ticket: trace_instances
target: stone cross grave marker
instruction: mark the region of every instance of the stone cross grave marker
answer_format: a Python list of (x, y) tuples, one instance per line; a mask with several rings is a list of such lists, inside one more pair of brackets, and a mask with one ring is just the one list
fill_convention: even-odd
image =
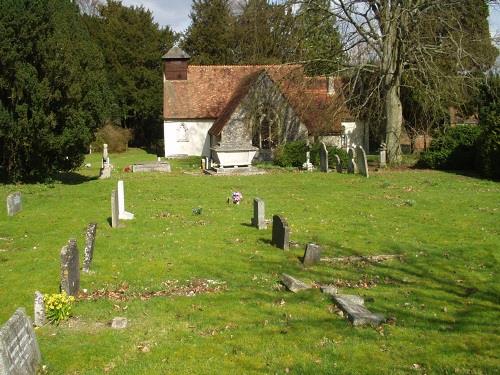
[(369, 177), (369, 173), (366, 154), (362, 146), (357, 146), (356, 151), (356, 163), (358, 167), (359, 171), (359, 173), (366, 177)]
[(124, 184), (123, 180), (119, 180), (118, 183), (117, 189), (118, 193), (118, 199), (119, 219), (122, 220), (130, 220), (134, 219), (134, 214), (126, 211), (125, 208), (125, 201)]
[(320, 262), (321, 254), (321, 247), (318, 245), (314, 243), (307, 243), (303, 258), (303, 263), (305, 267), (310, 266)]
[(90, 223), (87, 228), (85, 236), (84, 260), (82, 271), (87, 273), (90, 271), (90, 267), (93, 257), (94, 248), (96, 231), (97, 227), (97, 223)]
[(380, 158), (379, 167), (381, 168), (385, 168), (387, 167), (387, 163), (386, 158), (387, 160), (387, 148), (386, 144), (382, 142), (380, 146)]
[(113, 190), (111, 194), (111, 224), (112, 228), (118, 228), (119, 226), (119, 209), (118, 198), (118, 194), (117, 190)]
[(102, 168), (108, 167), (110, 164), (108, 149), (108, 145), (107, 144), (103, 144), (103, 149), (102, 164)]
[(7, 204), (7, 210), (8, 216), (13, 216), (22, 210), (22, 197), (20, 192), (15, 192), (8, 195), (6, 200)]
[(328, 167), (329, 169), (328, 162), (328, 151), (324, 142), (321, 142), (320, 151), (320, 171), (323, 172), (328, 172)]
[(306, 162), (302, 164), (303, 169), (307, 170), (308, 171), (313, 171), (314, 167), (310, 161), (310, 151), (306, 151)]
[(76, 240), (74, 239), (70, 239), (67, 245), (63, 247), (60, 254), (61, 266), (61, 281), (60, 288), (61, 292), (66, 292), (66, 294), (73, 296), (77, 296), (78, 292), (79, 292), (80, 282), (79, 255)]
[(273, 215), (272, 239), (272, 244), (284, 250), (289, 250), (289, 228), (286, 219), (278, 215)]
[(342, 163), (341, 159), (340, 158), (337, 154), (333, 155), (335, 156), (336, 164), (336, 170), (338, 173), (342, 173), (343, 172)]
[(24, 375), (35, 374), (41, 361), (41, 355), (34, 331), (30, 320), (26, 314), (24, 308), (19, 308), (9, 320), (4, 324), (0, 330), (0, 375)]
[(355, 159), (355, 153), (353, 149), (349, 147), (348, 152), (348, 161), (347, 172), (351, 174), (357, 173), (357, 167)]
[(36, 290), (34, 297), (34, 325), (38, 327), (40, 327), (46, 324), (45, 305), (44, 300), (44, 296), (41, 292), (37, 291)]
[(265, 205), (264, 201), (259, 198), (254, 198), (253, 210), (254, 214), (252, 220), (252, 225), (259, 229), (259, 230), (266, 229), (267, 229), (267, 225), (265, 219)]

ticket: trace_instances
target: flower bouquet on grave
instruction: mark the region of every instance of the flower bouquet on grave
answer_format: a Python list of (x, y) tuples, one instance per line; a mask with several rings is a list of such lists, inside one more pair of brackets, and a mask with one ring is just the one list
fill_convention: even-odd
[(241, 192), (232, 192), (232, 200), (233, 204), (239, 204), (240, 202), (243, 198), (243, 196)]

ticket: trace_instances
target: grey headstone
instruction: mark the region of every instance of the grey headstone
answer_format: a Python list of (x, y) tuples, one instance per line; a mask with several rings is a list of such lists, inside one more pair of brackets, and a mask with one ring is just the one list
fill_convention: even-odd
[(328, 167), (329, 169), (328, 162), (328, 151), (324, 142), (321, 142), (320, 151), (320, 171), (323, 172), (328, 172)]
[(342, 162), (340, 158), (337, 154), (335, 154), (336, 164), (336, 170), (338, 173), (342, 173), (343, 171)]
[(112, 228), (118, 228), (119, 226), (119, 209), (118, 198), (118, 194), (117, 190), (113, 190), (111, 194), (111, 224)]
[(319, 245), (312, 243), (307, 243), (303, 258), (303, 262), (304, 266), (308, 266), (313, 265), (320, 262), (321, 256), (321, 248)]
[(312, 285), (309, 285), (287, 274), (282, 274), (281, 278), (281, 282), (285, 285), (287, 289), (295, 293), (302, 290), (310, 289)]
[(289, 250), (289, 229), (287, 221), (282, 217), (278, 215), (273, 215), (272, 239), (272, 244), (284, 250)]
[(82, 270), (87, 273), (90, 271), (90, 267), (93, 257), (94, 248), (96, 232), (97, 227), (97, 223), (90, 223), (87, 228), (85, 236), (84, 260)]
[(348, 161), (347, 172), (351, 174), (356, 173), (357, 173), (357, 167), (355, 159), (355, 153), (353, 149), (349, 147), (348, 152)]
[(357, 296), (339, 295), (334, 295), (333, 299), (336, 304), (347, 316), (349, 320), (354, 326), (358, 326), (367, 325), (377, 326), (384, 322), (385, 320), (384, 316), (370, 312), (364, 305), (352, 298)]
[(380, 148), (380, 165), (379, 163), (380, 168), (386, 168), (387, 166), (387, 147), (385, 143), (381, 143)]
[(100, 171), (99, 179), (107, 179), (111, 178), (111, 174), (112, 168), (110, 165), (105, 165)]
[(256, 227), (260, 230), (263, 229), (267, 229), (267, 224), (265, 220), (265, 205), (264, 201), (259, 198), (254, 198), (254, 206), (253, 204), (254, 210), (254, 214), (252, 220), (252, 225)]
[(70, 239), (67, 245), (62, 248), (60, 256), (61, 260), (61, 280), (60, 289), (68, 294), (68, 295), (77, 296), (79, 291), (80, 282), (79, 256), (78, 251), (77, 244), (75, 239)]
[(22, 197), (20, 192), (15, 192), (8, 195), (6, 200), (7, 204), (7, 210), (8, 216), (13, 216), (22, 210)]
[(41, 360), (41, 355), (34, 331), (30, 320), (27, 316), (24, 309), (19, 308), (9, 320), (4, 324), (0, 330), (0, 375), (35, 375)]
[(44, 300), (44, 296), (41, 292), (37, 291), (35, 292), (34, 301), (34, 325), (38, 327), (44, 326), (46, 324), (45, 305)]
[(124, 317), (114, 317), (111, 323), (111, 327), (114, 329), (125, 329), (128, 325), (128, 319)]
[(366, 177), (369, 177), (369, 174), (367, 160), (366, 154), (362, 146), (357, 146), (356, 151), (356, 163), (358, 167), (359, 171), (359, 173)]

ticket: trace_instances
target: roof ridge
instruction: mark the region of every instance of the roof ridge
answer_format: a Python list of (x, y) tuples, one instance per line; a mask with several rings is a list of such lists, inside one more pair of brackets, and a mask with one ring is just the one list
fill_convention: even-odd
[(264, 67), (262, 68), (269, 67), (302, 67), (302, 65), (300, 64), (271, 64), (263, 65), (259, 64), (249, 65), (251, 64), (243, 65), (207, 65), (189, 64), (188, 67), (201, 67), (210, 68), (217, 67), (215, 68), (232, 67)]

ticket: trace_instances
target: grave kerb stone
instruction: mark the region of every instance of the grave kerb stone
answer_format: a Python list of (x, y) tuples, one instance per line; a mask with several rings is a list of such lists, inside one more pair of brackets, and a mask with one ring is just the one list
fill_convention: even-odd
[(126, 211), (125, 208), (125, 199), (124, 184), (123, 180), (119, 180), (118, 183), (117, 187), (118, 195), (118, 201), (119, 219), (122, 220), (130, 220), (134, 219), (134, 214)]

